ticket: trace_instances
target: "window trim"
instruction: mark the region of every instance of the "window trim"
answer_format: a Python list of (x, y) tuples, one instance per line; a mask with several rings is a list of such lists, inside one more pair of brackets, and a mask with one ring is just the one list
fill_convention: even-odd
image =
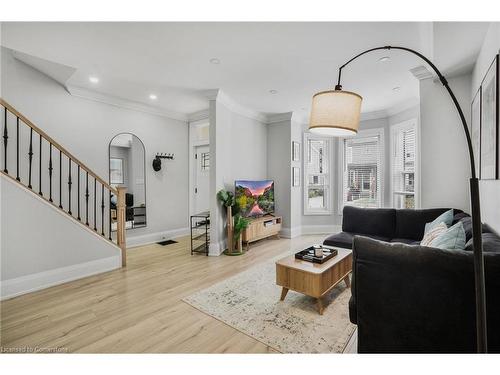
[[(316, 135), (308, 132), (303, 132), (303, 148), (302, 146), (303, 153), (302, 162), (303, 174), (302, 178), (303, 182), (303, 216), (316, 216), (323, 215), (325, 216), (332, 215), (333, 211), (333, 176), (334, 172), (333, 165), (334, 162), (333, 157), (333, 146), (332, 137)], [(328, 155), (329, 161), (328, 165), (329, 169), (328, 174), (329, 175), (328, 182), (328, 190), (325, 195), (326, 207), (325, 209), (310, 209), (308, 206), (308, 171), (307, 167), (308, 159), (308, 140), (322, 140), (327, 142), (328, 148)]]
[[(385, 137), (385, 128), (375, 128), (371, 129), (367, 129), (359, 130), (357, 136), (350, 138), (379, 136), (380, 156), (380, 171), (381, 175), (380, 182), (380, 188), (378, 192), (380, 204), (380, 208), (385, 207), (385, 201), (384, 197), (385, 193), (385, 166), (386, 160)], [(344, 140), (349, 138), (339, 138), (338, 149), (338, 161), (339, 159), (338, 168), (338, 215), (342, 217), (344, 205), (343, 197), (344, 187)]]
[(414, 126), (415, 132), (415, 151), (416, 155), (415, 160), (415, 178), (414, 185), (415, 209), (421, 209), (420, 169), (420, 128), (418, 118), (413, 118), (408, 120), (397, 123), (390, 126), (390, 137), (389, 170), (390, 174), (389, 183), (389, 189), (391, 207), (394, 207), (393, 168), (393, 155), (395, 135), (396, 131), (398, 131)]

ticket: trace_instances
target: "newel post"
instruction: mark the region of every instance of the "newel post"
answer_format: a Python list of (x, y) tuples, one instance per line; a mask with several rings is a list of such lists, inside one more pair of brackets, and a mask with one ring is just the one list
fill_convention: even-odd
[(118, 194), (117, 199), (117, 243), (121, 250), (122, 260), (122, 267), (126, 267), (126, 246), (125, 225), (126, 217), (125, 213), (126, 209), (126, 204), (125, 200), (126, 188), (124, 187), (117, 187)]

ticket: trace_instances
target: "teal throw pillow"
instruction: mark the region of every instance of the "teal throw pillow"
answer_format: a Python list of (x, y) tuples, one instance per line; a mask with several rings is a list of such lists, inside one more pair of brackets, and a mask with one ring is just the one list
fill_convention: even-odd
[(464, 250), (466, 242), (466, 237), (462, 222), (458, 222), (449, 228), (444, 232), (437, 236), (428, 246), (442, 249), (451, 250)]

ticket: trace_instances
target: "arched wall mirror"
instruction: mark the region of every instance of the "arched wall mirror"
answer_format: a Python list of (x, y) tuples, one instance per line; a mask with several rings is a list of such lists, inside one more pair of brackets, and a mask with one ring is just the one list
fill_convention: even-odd
[[(121, 133), (112, 138), (109, 145), (109, 175), (110, 184), (114, 187), (124, 187), (127, 189), (125, 198), (126, 208), (125, 214), (126, 218), (125, 229), (131, 229), (145, 227), (147, 222), (146, 209), (146, 191), (145, 168), (145, 149), (141, 140), (135, 135), (128, 133)], [(117, 196), (111, 196), (111, 225), (112, 231), (116, 231), (117, 227), (116, 215), (117, 211)]]

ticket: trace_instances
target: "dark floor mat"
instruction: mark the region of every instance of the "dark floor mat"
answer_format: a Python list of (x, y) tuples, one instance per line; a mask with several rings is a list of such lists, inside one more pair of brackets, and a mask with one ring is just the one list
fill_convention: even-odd
[(157, 244), (164, 246), (177, 243), (177, 241), (171, 240), (166, 240), (164, 241), (158, 242)]

